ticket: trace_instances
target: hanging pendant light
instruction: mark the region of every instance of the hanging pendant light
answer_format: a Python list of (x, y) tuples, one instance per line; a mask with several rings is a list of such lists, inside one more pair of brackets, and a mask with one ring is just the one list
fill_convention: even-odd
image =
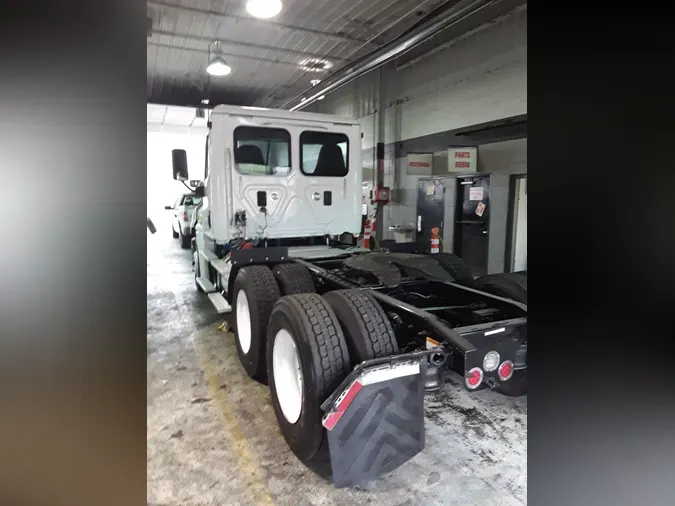
[(218, 56), (214, 56), (210, 61), (206, 69), (209, 74), (215, 76), (225, 76), (230, 74), (232, 70), (222, 57)]
[(248, 0), (246, 4), (246, 8), (249, 14), (260, 19), (268, 19), (278, 15), (282, 8), (282, 0)]

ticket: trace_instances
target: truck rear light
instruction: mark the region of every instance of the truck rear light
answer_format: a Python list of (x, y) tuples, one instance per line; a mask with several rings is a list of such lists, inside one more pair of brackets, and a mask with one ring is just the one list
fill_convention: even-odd
[(501, 365), (498, 372), (500, 380), (505, 381), (512, 377), (514, 371), (514, 367), (513, 362), (509, 361), (504, 361)]
[(465, 383), (468, 389), (476, 389), (481, 385), (483, 378), (483, 372), (481, 368), (475, 367), (469, 371), (465, 379)]
[(498, 352), (494, 351), (489, 351), (485, 356), (483, 362), (483, 368), (486, 372), (490, 372), (495, 370), (498, 368), (500, 360), (500, 356)]
[(185, 211), (184, 214), (183, 218), (185, 222), (189, 221), (189, 219), (187, 211)]

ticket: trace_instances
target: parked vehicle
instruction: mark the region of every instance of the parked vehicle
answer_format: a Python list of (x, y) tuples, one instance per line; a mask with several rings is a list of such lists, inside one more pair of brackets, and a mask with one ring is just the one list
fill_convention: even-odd
[(172, 233), (174, 238), (180, 238), (180, 243), (182, 248), (186, 249), (190, 248), (190, 243), (192, 235), (191, 222), (192, 214), (194, 210), (201, 202), (201, 198), (192, 193), (187, 193), (180, 196), (176, 201), (173, 206), (166, 206), (165, 209), (173, 211), (172, 228)]
[[(195, 283), (220, 313), (232, 313), (237, 354), (248, 376), (269, 383), (275, 414), (284, 438), (298, 459), (339, 486), (351, 485), (397, 468), (424, 448), (424, 392), (442, 387), (446, 371), (459, 375), (466, 390), (489, 388), (511, 395), (524, 394), (527, 351), (527, 305), (518, 298), (526, 287), (526, 277), (495, 276), (499, 281), (475, 279), (462, 259), (447, 253), (430, 254), (429, 244), (421, 243), (404, 251), (375, 252), (336, 240), (342, 233), (359, 234), (361, 227), (361, 133), (357, 120), (313, 113), (217, 106), (212, 111), (209, 127), (204, 185), (196, 189), (204, 197), (196, 227), (194, 259)], [(186, 152), (174, 149), (174, 178), (183, 182), (187, 177)]]

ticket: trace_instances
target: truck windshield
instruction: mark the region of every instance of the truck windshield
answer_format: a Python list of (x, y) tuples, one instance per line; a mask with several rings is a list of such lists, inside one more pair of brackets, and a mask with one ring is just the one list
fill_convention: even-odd
[(242, 126), (236, 128), (234, 132), (235, 150), (235, 162), (237, 171), (243, 174), (256, 175), (271, 175), (284, 176), (289, 173), (291, 164), (290, 155), (290, 133), (283, 129)]

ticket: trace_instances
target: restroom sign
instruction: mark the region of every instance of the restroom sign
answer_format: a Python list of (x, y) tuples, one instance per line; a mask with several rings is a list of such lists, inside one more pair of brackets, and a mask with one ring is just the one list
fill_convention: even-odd
[(448, 172), (477, 172), (477, 161), (478, 151), (477, 147), (453, 147), (448, 149)]
[(433, 171), (433, 153), (408, 153), (407, 157), (408, 159), (408, 175), (432, 175)]

